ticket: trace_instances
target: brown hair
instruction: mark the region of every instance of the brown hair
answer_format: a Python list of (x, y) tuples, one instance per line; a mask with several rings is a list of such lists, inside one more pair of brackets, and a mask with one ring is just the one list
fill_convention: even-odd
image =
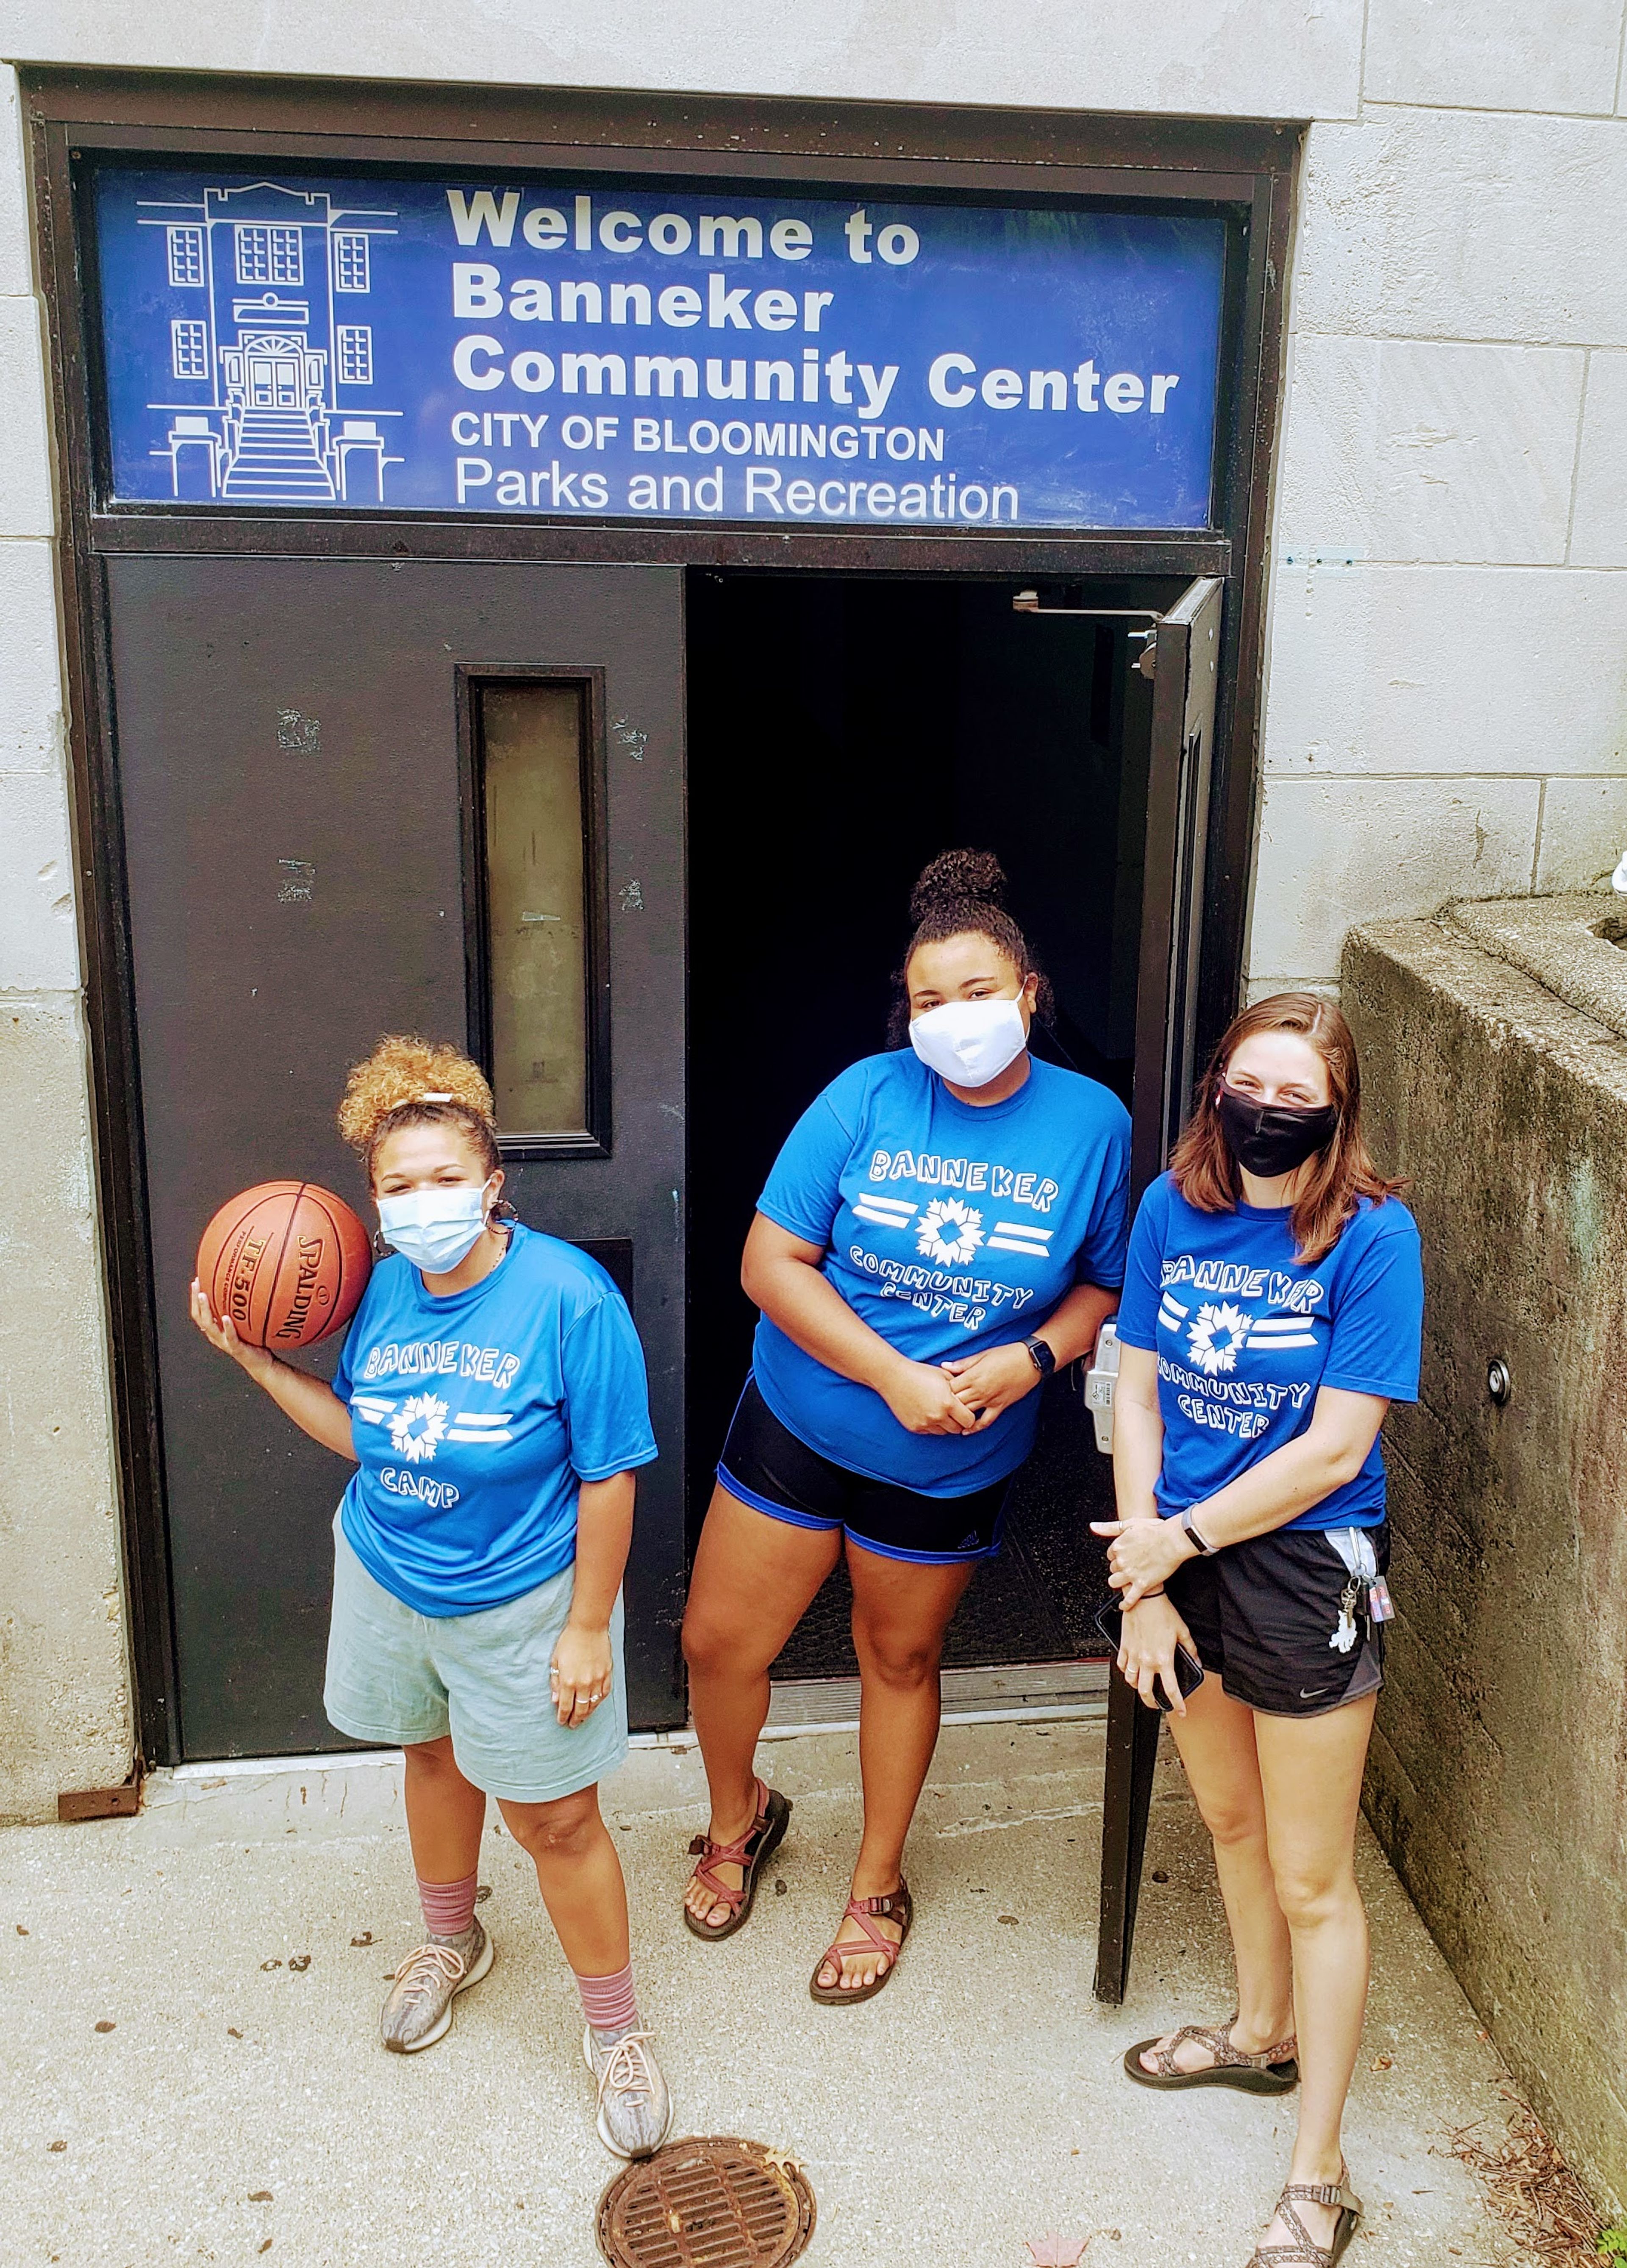
[(907, 1045), (909, 1014), (907, 976), (909, 963), (921, 946), (969, 933), (986, 937), (1012, 962), (1023, 980), (1032, 974), (1039, 978), (1034, 1014), (1042, 1025), (1049, 1026), (1055, 1010), (1051, 989), (1020, 928), (1005, 906), (1008, 881), (998, 859), (992, 853), (966, 849), (942, 852), (924, 869), (911, 892), (909, 911), (913, 929), (902, 965), (894, 976), (894, 995), (887, 1031), (888, 1045), (896, 1049)]
[(1328, 1145), (1313, 1156), (1309, 1181), (1292, 1208), (1292, 1226), (1300, 1263), (1313, 1265), (1331, 1249), (1364, 1196), (1379, 1203), (1406, 1187), (1406, 1182), (1380, 1175), (1372, 1160), (1361, 1132), (1359, 1065), (1349, 1025), (1336, 1005), (1306, 992), (1289, 992), (1263, 999), (1239, 1013), (1225, 1033), (1203, 1077), (1194, 1111), (1170, 1158), (1171, 1176), (1183, 1198), (1200, 1211), (1218, 1212), (1233, 1210), (1240, 1196), (1240, 1171), (1225, 1140), (1218, 1112), (1218, 1093), (1228, 1062), (1244, 1040), (1262, 1032), (1285, 1031), (1303, 1037), (1326, 1065), (1331, 1101), (1339, 1116)]
[(338, 1114), (339, 1129), (344, 1140), (363, 1156), (371, 1186), (377, 1148), (388, 1135), (409, 1126), (437, 1124), (453, 1127), (464, 1134), (490, 1175), (501, 1168), (490, 1086), (476, 1064), (454, 1047), (409, 1035), (387, 1035), (380, 1040), (369, 1057), (350, 1070)]

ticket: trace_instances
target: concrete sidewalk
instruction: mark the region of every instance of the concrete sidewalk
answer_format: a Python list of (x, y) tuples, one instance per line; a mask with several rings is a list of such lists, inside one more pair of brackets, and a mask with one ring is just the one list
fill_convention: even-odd
[[(703, 1779), (694, 1751), (639, 1751), (607, 1793), (630, 1881), (642, 1992), (686, 2132), (740, 2133), (791, 2150), (806, 2164), (820, 2207), (810, 2260), (836, 2268), (1023, 2268), (1027, 2236), (1092, 2235), (1086, 2268), (1242, 2268), (1285, 2171), (1293, 2103), (1215, 2091), (1163, 2098), (1131, 2088), (1117, 2068), (1123, 2044), (1180, 2020), (1220, 2018), (1231, 2006), (1228, 1963), (1206, 1840), (1167, 1744), (1153, 1816), (1130, 2004), (1103, 2011), (1091, 1999), (1102, 1741), (1101, 1723), (955, 1726), (946, 1730), (909, 1853), (918, 1926), (894, 1984), (852, 2013), (816, 2007), (806, 1980), (839, 1914), (858, 1826), (855, 1742), (827, 1734), (765, 1746), (766, 1772), (797, 1801), (791, 1830), (747, 1931), (719, 1948), (690, 1939), (677, 1917), (688, 1837), (704, 1823)], [(443, 2043), (415, 2058), (391, 2058), (376, 2043), (386, 1970), (419, 1939), (406, 1836), (395, 1827), (357, 1838), (348, 1817), (210, 1843), (179, 1805), (129, 1821), (0, 1835), (0, 1980), (4, 2021), (0, 2256), (14, 2268), (142, 2268), (142, 2264), (282, 2259), (303, 2268), (589, 2267), (597, 2197), (616, 2168), (593, 2135), (575, 1995), (517, 1847), (490, 1834), (482, 1867), (498, 1960)], [(1369, 2211), (1352, 2262), (1484, 2267), (1510, 2258), (1466, 2169), (1436, 2150), (1448, 2127), (1503, 2116), (1498, 2062), (1388, 1867), (1364, 1833), (1361, 1866), (1374, 1928), (1376, 1987), (1347, 2131), (1352, 2178)]]

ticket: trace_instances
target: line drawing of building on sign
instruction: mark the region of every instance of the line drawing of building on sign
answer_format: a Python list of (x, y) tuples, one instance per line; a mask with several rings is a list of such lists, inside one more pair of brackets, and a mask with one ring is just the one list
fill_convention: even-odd
[(176, 500), (285, 504), (383, 504), (387, 467), (405, 460), (387, 453), (386, 421), (402, 414), (374, 404), (373, 325), (368, 320), (377, 250), (394, 233), (394, 211), (336, 207), (328, 194), (261, 183), (205, 187), (197, 199), (143, 200), (139, 225), (151, 232), (172, 308), (168, 360), (177, 399), (147, 404), (172, 420), (155, 456), (167, 459)]

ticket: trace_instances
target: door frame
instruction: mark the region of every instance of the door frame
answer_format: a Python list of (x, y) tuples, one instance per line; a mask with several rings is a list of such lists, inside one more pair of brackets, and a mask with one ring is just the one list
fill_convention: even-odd
[[(68, 687), (76, 889), (86, 986), (98, 1193), (106, 1264), (139, 1759), (148, 1767), (177, 1760), (175, 1643), (171, 1611), (134, 1010), (103, 563), (126, 553), (775, 567), (887, 576), (1014, 577), (1081, 604), (1109, 579), (1220, 576), (1228, 586), (1203, 906), (1197, 1027), (1200, 1051), (1237, 1007), (1255, 829), (1270, 470), (1280, 402), (1287, 265), (1304, 122), (1221, 122), (864, 102), (253, 78), (104, 70), (28, 68), (22, 74), (60, 495), (58, 568)], [(190, 161), (467, 173), (538, 171), (667, 180), (938, 192), (965, 200), (1103, 201), (1144, 209), (1218, 210), (1230, 223), (1211, 526), (1192, 534), (839, 529), (777, 533), (734, 523), (635, 526), (463, 513), (425, 519), (383, 508), (302, 517), (297, 506), (107, 505), (99, 488), (94, 247), (76, 186), (82, 161), (135, 154)]]

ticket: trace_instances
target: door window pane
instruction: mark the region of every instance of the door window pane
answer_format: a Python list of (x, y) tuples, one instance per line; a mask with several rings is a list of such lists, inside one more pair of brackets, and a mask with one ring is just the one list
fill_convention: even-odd
[(585, 1136), (588, 1131), (588, 962), (585, 881), (587, 865), (583, 796), (585, 689), (578, 682), (486, 684), (479, 692), (491, 1073), (499, 1128), (504, 1135)]

